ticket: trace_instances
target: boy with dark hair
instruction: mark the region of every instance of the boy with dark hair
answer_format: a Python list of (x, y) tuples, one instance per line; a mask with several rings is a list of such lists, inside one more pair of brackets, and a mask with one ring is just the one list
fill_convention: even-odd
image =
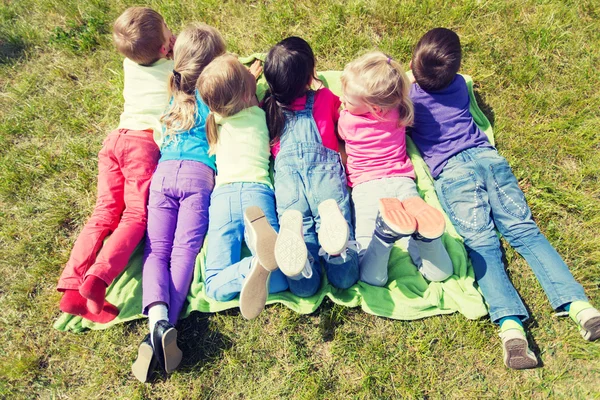
[(468, 90), (464, 78), (458, 74), (461, 58), (460, 41), (457, 34), (448, 29), (436, 28), (426, 33), (416, 45), (411, 63), (415, 80), (411, 89), (411, 98), (414, 104), (415, 116), (411, 137), (421, 152), (435, 180), (435, 189), (443, 207), (457, 231), (464, 239), (465, 246), (471, 260), (477, 281), (488, 304), (491, 320), (499, 325), (503, 345), (504, 361), (509, 368), (520, 369), (536, 367), (538, 363), (536, 356), (529, 349), (522, 322), (529, 318), (527, 311), (505, 271), (501, 254), (501, 246), (495, 229), (523, 256), (534, 272), (555, 310), (567, 313), (577, 324), (583, 337), (590, 341), (600, 338), (600, 313), (589, 303), (582, 287), (573, 277), (564, 261), (540, 231), (533, 219), (523, 193), (507, 162), (490, 143), (485, 134), (477, 127), (469, 110), (470, 103)]
[(154, 10), (143, 7), (133, 7), (126, 10), (115, 22), (113, 38), (118, 51), (126, 57), (124, 61), (124, 109), (118, 129), (109, 133), (98, 156), (98, 169), (97, 202), (92, 215), (77, 238), (68, 261), (59, 280), (57, 289), (64, 293), (59, 306), (62, 311), (101, 323), (109, 322), (117, 316), (120, 310), (105, 300), (106, 289), (125, 268), (132, 253), (144, 235), (147, 221), (147, 203), (150, 181), (160, 154), (155, 138), (159, 138), (161, 134), (160, 118), (168, 102), (167, 79), (173, 68), (173, 62), (169, 60), (175, 40), (161, 16)]

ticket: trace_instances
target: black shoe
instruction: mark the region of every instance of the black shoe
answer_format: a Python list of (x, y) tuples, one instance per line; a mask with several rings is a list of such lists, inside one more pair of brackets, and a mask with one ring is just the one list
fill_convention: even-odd
[(134, 375), (140, 382), (145, 383), (148, 381), (154, 369), (157, 360), (156, 359), (151, 341), (151, 337), (148, 333), (139, 345), (137, 358), (132, 365), (131, 368)]
[(172, 324), (165, 320), (160, 320), (155, 324), (153, 335), (153, 343), (154, 353), (160, 364), (164, 369), (166, 373), (170, 373), (178, 367), (182, 358), (182, 353), (177, 344), (177, 331)]

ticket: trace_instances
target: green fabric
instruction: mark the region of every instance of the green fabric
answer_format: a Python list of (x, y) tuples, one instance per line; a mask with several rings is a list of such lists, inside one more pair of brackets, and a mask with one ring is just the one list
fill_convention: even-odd
[[(459, 312), (469, 319), (477, 319), (488, 313), (481, 295), (475, 287), (473, 271), (461, 239), (446, 216), (447, 229), (442, 239), (454, 264), (454, 275), (445, 281), (428, 283), (420, 274), (412, 263), (406, 249), (396, 245), (391, 254), (389, 265), (389, 283), (383, 287), (376, 287), (360, 282), (345, 291), (330, 286), (325, 277), (320, 292), (309, 298), (300, 298), (288, 292), (269, 295), (268, 304), (281, 303), (299, 313), (306, 314), (314, 312), (326, 296), (338, 304), (350, 307), (360, 307), (367, 313), (394, 319), (412, 320), (435, 315)], [(108, 324), (99, 324), (74, 316), (64, 314), (54, 323), (54, 328), (65, 331), (81, 331), (85, 329), (106, 329), (116, 324), (142, 317), (141, 310), (142, 246), (140, 245), (131, 258), (127, 268), (107, 290), (107, 300), (119, 307), (120, 315)], [(197, 266), (188, 296), (188, 302), (182, 311), (181, 318), (187, 317), (192, 311), (216, 312), (239, 306), (238, 299), (227, 302), (218, 302), (208, 298), (205, 292), (203, 277), (206, 244), (197, 260)], [(407, 149), (415, 168), (418, 190), (426, 202), (441, 210), (428, 169), (410, 138), (407, 142)], [(476, 103), (472, 88), (472, 78), (465, 76), (471, 96), (471, 112), (478, 126), (494, 141), (491, 125)], [(319, 79), (337, 95), (341, 94), (340, 71), (319, 73)], [(261, 99), (267, 87), (259, 82), (257, 93)], [(241, 61), (251, 62), (256, 55)], [(248, 250), (244, 249), (243, 255), (249, 255)]]

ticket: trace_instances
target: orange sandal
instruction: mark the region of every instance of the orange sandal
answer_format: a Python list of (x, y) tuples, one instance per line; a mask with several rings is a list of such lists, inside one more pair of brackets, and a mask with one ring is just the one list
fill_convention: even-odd
[(441, 237), (445, 229), (445, 221), (442, 213), (428, 204), (421, 197), (412, 197), (405, 200), (402, 203), (406, 212), (416, 219), (417, 226), (416, 230), (423, 238), (432, 240)]

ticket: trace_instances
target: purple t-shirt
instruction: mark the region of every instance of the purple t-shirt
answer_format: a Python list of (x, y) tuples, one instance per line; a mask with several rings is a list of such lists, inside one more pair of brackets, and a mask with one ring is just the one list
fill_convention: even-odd
[(410, 95), (414, 105), (415, 116), (413, 127), (410, 134), (413, 141), (420, 151), (434, 178), (438, 176), (450, 158), (464, 150), (475, 147), (493, 147), (489, 142), (485, 133), (481, 131), (475, 123), (469, 110), (470, 102), (467, 85), (463, 77), (457, 74), (451, 84), (442, 90), (433, 92), (426, 92), (415, 83), (411, 86)]

